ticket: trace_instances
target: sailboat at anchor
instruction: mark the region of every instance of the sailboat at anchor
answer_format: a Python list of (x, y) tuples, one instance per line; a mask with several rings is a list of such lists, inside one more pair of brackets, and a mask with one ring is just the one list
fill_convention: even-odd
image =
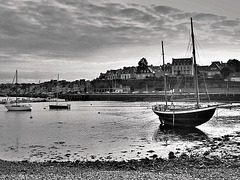
[(15, 86), (16, 84), (16, 99), (14, 104), (10, 104), (10, 102), (7, 102), (5, 106), (8, 111), (31, 111), (32, 109), (31, 105), (19, 104), (18, 101), (18, 81), (17, 83), (18, 79), (18, 72), (17, 69), (14, 77), (16, 81)]
[(49, 109), (52, 110), (70, 110), (71, 106), (71, 104), (59, 104), (58, 101), (58, 87), (59, 75), (58, 73), (57, 85), (56, 89), (57, 88), (56, 92), (57, 90), (56, 104), (53, 104), (49, 105)]
[(168, 102), (166, 88), (166, 82), (165, 67), (164, 56), (163, 41), (162, 44), (163, 66), (164, 76), (165, 102), (165, 105), (158, 105), (158, 104), (153, 106), (152, 109), (155, 114), (158, 115), (161, 124), (165, 125), (178, 126), (195, 127), (207, 122), (211, 119), (216, 110), (217, 106), (209, 106), (211, 105), (204, 106), (200, 105), (199, 90), (198, 83), (197, 68), (195, 52), (195, 46), (194, 39), (193, 26), (192, 17), (191, 20), (191, 31), (192, 41), (193, 51), (192, 51), (194, 67), (194, 80), (195, 94), (195, 98), (196, 104), (193, 106), (186, 107), (178, 106), (180, 107), (168, 105)]

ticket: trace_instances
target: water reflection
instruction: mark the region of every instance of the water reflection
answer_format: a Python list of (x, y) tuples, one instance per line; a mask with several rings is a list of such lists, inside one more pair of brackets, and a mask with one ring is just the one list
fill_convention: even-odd
[(8, 112), (5, 107), (0, 105), (0, 159), (9, 160), (28, 160), (32, 161), (59, 160), (72, 160), (89, 159), (94, 156), (94, 159), (108, 159), (110, 155), (113, 159), (124, 160), (149, 157), (153, 152), (162, 157), (167, 157), (169, 151), (183, 151), (196, 145), (203, 143), (202, 140), (215, 137), (219, 137), (239, 131), (240, 120), (239, 111), (236, 109), (220, 109), (212, 119), (206, 123), (196, 128), (179, 129), (170, 127), (159, 127), (159, 121), (157, 117), (151, 109), (147, 108), (140, 102), (126, 102), (96, 101), (92, 102), (86, 101), (79, 101), (75, 102), (71, 102), (72, 106), (71, 111), (50, 111), (43, 108), (48, 107), (50, 103), (32, 103), (33, 111), (29, 112)]
[(158, 129), (155, 131), (153, 139), (157, 142), (161, 142), (164, 141), (167, 143), (168, 140), (175, 141), (187, 141), (191, 142), (196, 141), (200, 141), (208, 139), (208, 137), (204, 132), (197, 128), (193, 127), (178, 127), (166, 126), (160, 125)]

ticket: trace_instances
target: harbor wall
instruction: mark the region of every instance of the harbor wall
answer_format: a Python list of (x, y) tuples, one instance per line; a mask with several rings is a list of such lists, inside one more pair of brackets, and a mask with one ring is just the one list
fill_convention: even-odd
[[(66, 95), (65, 99), (68, 101), (148, 101), (153, 102), (162, 101), (166, 100), (164, 94), (72, 94), (70, 95)], [(240, 93), (236, 94), (237, 93), (212, 93), (208, 94), (200, 94), (200, 97), (201, 101), (208, 101), (208, 97), (211, 101), (226, 102), (240, 102)], [(192, 94), (178, 94), (174, 95), (174, 100), (178, 99), (181, 101), (189, 101), (190, 99), (194, 100), (194, 93), (190, 93)], [(172, 96), (170, 94), (167, 96), (169, 101), (170, 100)]]

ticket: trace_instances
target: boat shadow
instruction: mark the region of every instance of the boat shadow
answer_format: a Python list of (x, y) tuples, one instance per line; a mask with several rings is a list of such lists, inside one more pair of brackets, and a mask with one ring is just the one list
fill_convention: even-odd
[(154, 132), (153, 139), (154, 141), (159, 142), (166, 142), (170, 140), (173, 141), (186, 141), (190, 142), (197, 141), (201, 141), (209, 139), (209, 138), (204, 132), (199, 129), (195, 127), (175, 127), (163, 125), (160, 125), (158, 129)]

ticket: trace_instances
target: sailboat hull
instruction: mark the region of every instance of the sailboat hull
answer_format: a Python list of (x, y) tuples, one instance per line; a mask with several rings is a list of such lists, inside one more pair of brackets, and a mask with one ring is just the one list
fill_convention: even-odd
[[(57, 95), (56, 100), (57, 98), (57, 103), (54, 105), (49, 105), (49, 109), (52, 110), (70, 110), (71, 106), (71, 104), (58, 104), (58, 90), (59, 86), (58, 88), (58, 83), (57, 84)], [(59, 73), (58, 75), (57, 82), (59, 81)]]
[(177, 126), (182, 126), (195, 127), (207, 122), (208, 121), (210, 120), (215, 112), (216, 108), (215, 106), (211, 106), (213, 107), (208, 107), (196, 109), (178, 110), (158, 110), (158, 108), (157, 107), (153, 107), (153, 109), (154, 113), (158, 115), (159, 117), (160, 122), (166, 125)]
[(32, 110), (31, 106), (25, 105), (7, 105), (5, 106), (8, 110), (9, 111), (31, 111)]
[(70, 107), (70, 104), (64, 105), (57, 104), (55, 105), (49, 105), (49, 109), (54, 110), (59, 110), (70, 109), (71, 105)]

